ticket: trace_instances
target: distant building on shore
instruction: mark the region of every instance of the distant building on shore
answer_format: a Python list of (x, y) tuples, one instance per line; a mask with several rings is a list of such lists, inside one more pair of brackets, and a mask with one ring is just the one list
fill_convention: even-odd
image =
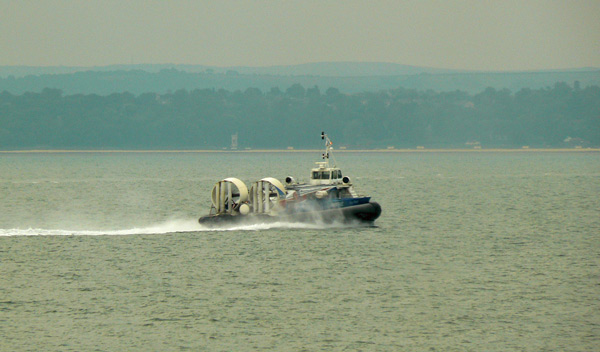
[(235, 134), (231, 135), (231, 149), (233, 150), (237, 150), (238, 148), (238, 133), (236, 132)]

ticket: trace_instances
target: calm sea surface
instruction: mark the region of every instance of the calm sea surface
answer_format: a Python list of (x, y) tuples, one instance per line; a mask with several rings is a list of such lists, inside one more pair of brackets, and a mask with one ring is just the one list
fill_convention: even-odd
[(528, 153), (337, 153), (337, 163), (354, 182), (359, 192), (379, 201), (384, 212), (373, 228), (345, 228), (276, 224), (217, 231), (204, 230), (195, 220), (208, 212), (210, 191), (215, 182), (226, 177), (237, 177), (249, 183), (266, 176), (306, 179), (318, 153), (180, 153), (0, 154), (0, 351), (358, 351), (600, 351), (600, 153)]

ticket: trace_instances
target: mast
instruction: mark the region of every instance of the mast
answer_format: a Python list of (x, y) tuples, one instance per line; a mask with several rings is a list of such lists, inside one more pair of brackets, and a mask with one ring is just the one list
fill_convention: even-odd
[(328, 169), (330, 167), (329, 162), (330, 156), (333, 160), (333, 167), (336, 167), (336, 162), (334, 157), (333, 156), (332, 151), (333, 149), (332, 144), (333, 144), (324, 131), (322, 131), (321, 136), (322, 140), (326, 141), (325, 142), (325, 153), (322, 154), (322, 158), (327, 161), (327, 165)]

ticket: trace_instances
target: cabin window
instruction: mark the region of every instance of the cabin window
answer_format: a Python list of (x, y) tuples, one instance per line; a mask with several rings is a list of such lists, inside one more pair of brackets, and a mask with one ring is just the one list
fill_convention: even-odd
[(337, 170), (336, 174), (337, 172), (336, 178), (340, 179), (341, 177), (342, 179), (342, 175), (341, 170)]
[(313, 179), (320, 179), (320, 175), (318, 171), (313, 171), (312, 176)]
[(320, 177), (322, 179), (326, 180), (330, 179), (330, 172), (328, 171), (322, 171)]

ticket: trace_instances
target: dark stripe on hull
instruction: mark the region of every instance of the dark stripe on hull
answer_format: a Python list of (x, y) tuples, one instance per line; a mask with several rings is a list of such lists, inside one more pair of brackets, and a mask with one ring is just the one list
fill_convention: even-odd
[(234, 224), (252, 224), (261, 223), (284, 222), (321, 223), (351, 223), (355, 222), (364, 223), (371, 223), (377, 219), (381, 213), (381, 206), (376, 202), (368, 202), (368, 203), (345, 207), (311, 212), (299, 212), (290, 214), (284, 213), (278, 216), (272, 216), (265, 214), (250, 214), (245, 216), (225, 214), (204, 216), (199, 219), (199, 223), (206, 226), (214, 226), (219, 227)]

